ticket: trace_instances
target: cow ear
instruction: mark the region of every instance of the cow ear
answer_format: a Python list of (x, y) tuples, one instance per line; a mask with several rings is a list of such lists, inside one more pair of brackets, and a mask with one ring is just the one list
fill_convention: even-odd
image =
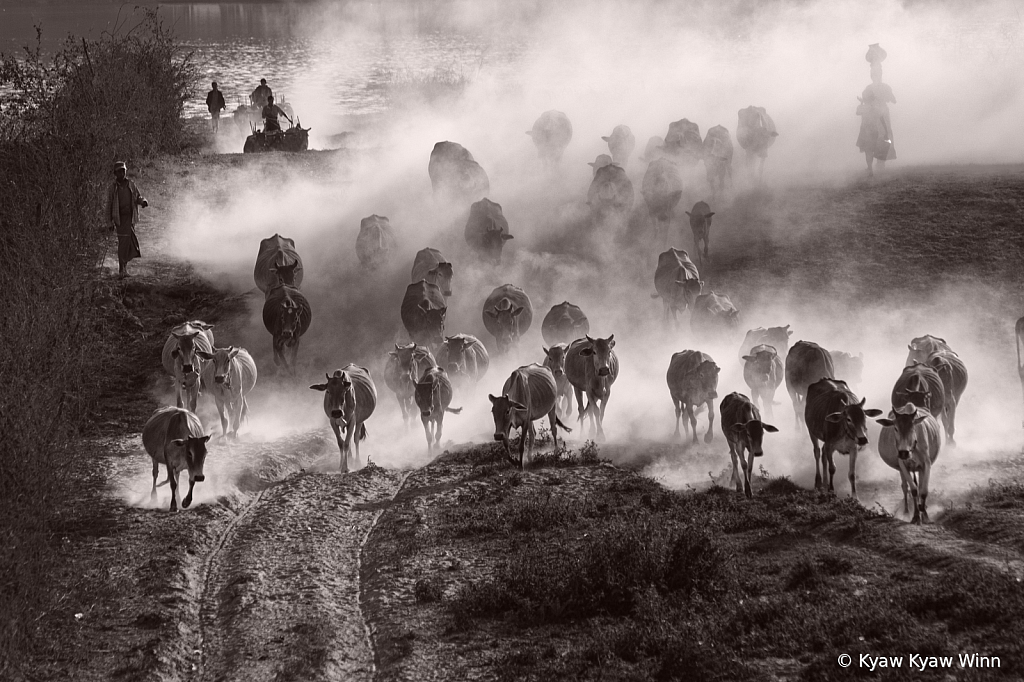
[(881, 425), (887, 427), (893, 427), (895, 423), (892, 419), (884, 418), (880, 419), (876, 419), (876, 422)]
[(609, 347), (609, 348), (613, 348), (615, 344), (614, 338), (614, 334), (613, 334), (608, 337)]
[(197, 439), (204, 443), (206, 443), (210, 440), (211, 436), (212, 435), (206, 435), (201, 438)]
[(311, 385), (309, 388), (313, 390), (322, 391), (326, 391), (329, 385), (325, 384), (317, 384), (315, 385)]
[(502, 234), (501, 237), (504, 240), (509, 240), (514, 239), (514, 236), (510, 234)]
[(916, 351), (916, 349), (912, 344), (908, 344), (908, 349), (912, 351)]
[(863, 408), (866, 402), (866, 397), (865, 397), (857, 404), (862, 408)]
[(778, 428), (772, 425), (762, 422), (762, 427), (764, 431), (771, 433), (778, 433)]
[(494, 396), (490, 394), (489, 393), (488, 397), (491, 403), (493, 404), (497, 403), (498, 399)]
[(832, 423), (840, 423), (843, 419), (843, 412), (835, 412), (826, 416), (826, 421)]
[(228, 357), (232, 359), (236, 357), (241, 349), (239, 348), (232, 347), (232, 348), (229, 353)]
[(687, 216), (691, 216), (691, 213), (690, 212), (686, 212), (685, 213)]
[(713, 212), (711, 212), (705, 215), (706, 218), (711, 218), (711, 217), (716, 214)]
[(868, 417), (876, 417), (882, 414), (882, 411), (878, 409), (865, 409), (864, 414)]
[(512, 311), (512, 316), (514, 317), (518, 316), (523, 312), (524, 308), (525, 307), (521, 306), (516, 308)]
[(751, 361), (755, 360), (755, 356), (745, 355), (740, 358), (745, 361)]
[[(210, 353), (200, 350), (196, 350), (195, 353), (197, 356), (205, 360), (209, 361), (213, 359), (214, 355)], [(230, 355), (229, 357), (234, 357), (234, 355)], [(237, 351), (234, 352), (237, 353)]]
[(918, 424), (924, 421), (927, 417), (928, 416), (923, 414), (919, 416), (917, 416), (914, 420), (914, 424)]
[(587, 341), (593, 344), (594, 343), (594, 339), (587, 334), (585, 337)]
[(545, 355), (548, 355), (550, 352), (549, 348), (545, 347), (542, 346), (543, 352), (544, 350)]

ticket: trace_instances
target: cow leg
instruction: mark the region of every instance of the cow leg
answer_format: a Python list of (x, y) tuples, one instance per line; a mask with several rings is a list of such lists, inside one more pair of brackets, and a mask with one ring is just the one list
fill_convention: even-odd
[(240, 393), (237, 397), (236, 401), (231, 406), (233, 413), (231, 416), (233, 421), (232, 427), (233, 437), (237, 441), (238, 433), (242, 423), (242, 417), (245, 404), (245, 397)]
[[(586, 415), (584, 409), (582, 399), (583, 392), (579, 387), (573, 386), (573, 390), (575, 394), (578, 411), (578, 419), (581, 423), (581, 427), (582, 427), (586, 425), (584, 421)], [(581, 428), (581, 433), (583, 429)]]
[(696, 430), (697, 424), (696, 418), (694, 412), (694, 404), (686, 403), (687, 418), (689, 419), (690, 427), (692, 434), (692, 443), (697, 444), (699, 443)]
[(340, 468), (342, 473), (347, 473), (348, 471), (346, 453), (344, 443), (338, 423), (333, 419), (331, 419), (331, 427), (334, 432), (339, 449), (340, 455)]
[(184, 403), (183, 399), (184, 385), (183, 383), (179, 383), (176, 388), (176, 407), (181, 408), (183, 407)]
[(745, 447), (741, 443), (738, 447), (741, 455), (740, 460), (743, 465), (744, 481), (744, 494), (748, 499), (752, 498), (752, 492), (751, 483), (754, 460), (754, 455), (753, 451), (747, 452)]
[(955, 399), (949, 395), (944, 405), (944, 424), (947, 434), (947, 445), (955, 448), (956, 444), (954, 437), (955, 431), (955, 420), (957, 404)]
[(436, 419), (435, 424), (434, 439), (436, 448), (440, 451), (440, 441), (442, 437), (443, 428), (444, 410), (440, 409), (439, 413)]
[(156, 488), (157, 488), (158, 471), (159, 465), (158, 461), (154, 458), (153, 463), (152, 473), (153, 477), (153, 486), (151, 492), (151, 501), (155, 499), (157, 494)]
[(929, 491), (930, 470), (931, 464), (926, 453), (926, 460), (920, 475), (918, 490), (918, 499), (914, 501), (917, 503), (916, 507), (920, 515), (920, 522), (925, 523), (929, 523), (929, 518), (927, 512), (927, 499)]
[(825, 467), (825, 464), (822, 460), (822, 456), (821, 449), (816, 438), (812, 435), (810, 436), (814, 452), (815, 464), (815, 489), (821, 488), (823, 484), (823, 475)]
[(705, 443), (709, 443), (713, 442), (714, 408), (711, 399), (706, 402), (708, 410), (708, 416), (709, 420), (708, 429), (705, 435), (704, 440)]
[(766, 388), (762, 390), (761, 397), (762, 407), (763, 405), (763, 411), (770, 423), (773, 419), (773, 406), (775, 389), (766, 387)]
[(407, 406), (407, 399), (397, 393), (396, 394), (396, 400), (398, 401), (401, 411), (403, 420), (403, 424), (408, 428), (409, 424), (409, 416)]
[(705, 231), (703, 236), (704, 244), (704, 260), (709, 260), (709, 250), (710, 230), (709, 226)]
[[(224, 401), (219, 396), (215, 395), (215, 400), (222, 427), (222, 437), (226, 438), (228, 433), (229, 422), (225, 412), (225, 408)], [(229, 409), (232, 409), (229, 405)]]
[(432, 451), (433, 445), (433, 440), (430, 426), (431, 418), (426, 416), (421, 416), (421, 421), (423, 426), (426, 439), (428, 447), (428, 454)]
[[(352, 420), (346, 425), (345, 430), (344, 457), (346, 458), (346, 469), (349, 458), (350, 460), (352, 449), (352, 442), (356, 432), (357, 426)], [(358, 464), (358, 462), (354, 462), (354, 464)]]
[(557, 416), (556, 409), (552, 408), (548, 415), (549, 419), (550, 428), (552, 435), (552, 439), (554, 447), (557, 451), (558, 446), (557, 435)]
[(826, 463), (828, 467), (828, 490), (831, 494), (835, 492), (834, 485), (834, 475), (836, 470), (836, 466), (834, 460), (834, 449), (831, 444), (825, 443), (822, 448), (823, 460), (823, 469)]
[[(732, 466), (733, 481), (737, 492), (743, 492), (743, 488), (740, 476), (740, 467), (739, 460), (741, 456), (737, 454), (738, 447), (734, 445), (733, 441), (727, 438), (727, 442), (733, 467)], [(739, 453), (743, 453), (741, 449)]]
[(291, 372), (294, 375), (297, 369), (297, 355), (299, 348), (300, 338), (296, 337), (290, 347), (290, 359), (288, 364)]
[(166, 464), (167, 474), (171, 492), (171, 496), (170, 511), (177, 511), (177, 498), (178, 476), (170, 463)]
[(355, 427), (353, 443), (355, 452), (355, 463), (358, 467), (361, 461), (360, 446), (360, 434), (364, 431), (363, 423), (359, 422)]
[(855, 446), (849, 457), (849, 467), (848, 476), (851, 487), (851, 495), (855, 500), (857, 499), (856, 482), (856, 464), (858, 452)]
[(193, 493), (195, 481), (190, 478), (189, 483), (189, 488), (188, 492), (186, 496), (182, 502), (182, 508), (187, 508), (191, 505), (193, 498)]
[(909, 486), (907, 480), (907, 478), (904, 474), (901, 467), (901, 486), (903, 494), (904, 508), (904, 513), (905, 515), (909, 514), (909, 506), (908, 502)]
[(679, 438), (680, 436), (680, 425), (681, 417), (683, 413), (683, 409), (681, 401), (674, 396), (672, 398), (675, 411), (675, 426), (674, 437)]
[(610, 390), (599, 402), (599, 410), (598, 414), (599, 418), (597, 422), (598, 436), (603, 440), (605, 436), (603, 429), (603, 421), (607, 405), (610, 398)]
[(796, 428), (799, 429), (801, 422), (801, 408), (799, 394), (787, 387), (789, 393), (793, 404)]
[(519, 462), (521, 471), (525, 469), (525, 458), (527, 442), (529, 435), (533, 428), (532, 420), (521, 426), (520, 433)]

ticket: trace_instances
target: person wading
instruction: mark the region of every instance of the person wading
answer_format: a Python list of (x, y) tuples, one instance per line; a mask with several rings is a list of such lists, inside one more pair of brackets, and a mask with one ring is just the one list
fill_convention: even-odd
[(212, 89), (207, 96), (206, 101), (212, 120), (212, 129), (215, 134), (219, 128), (219, 122), (220, 112), (226, 108), (226, 103), (222, 93), (218, 88), (218, 84), (212, 81)]
[(127, 165), (123, 162), (116, 162), (114, 169), (116, 180), (109, 186), (108, 197), (107, 214), (111, 222), (111, 230), (116, 232), (118, 240), (118, 252), (119, 278), (128, 276), (126, 265), (130, 260), (141, 257), (140, 246), (134, 227), (138, 220), (138, 207), (148, 207), (148, 201), (141, 196), (134, 182), (127, 178)]
[(292, 119), (278, 106), (274, 102), (274, 96), (268, 97), (268, 104), (262, 109), (262, 116), (265, 120), (264, 132), (281, 131), (278, 117), (283, 116), (288, 120), (290, 124), (293, 124)]

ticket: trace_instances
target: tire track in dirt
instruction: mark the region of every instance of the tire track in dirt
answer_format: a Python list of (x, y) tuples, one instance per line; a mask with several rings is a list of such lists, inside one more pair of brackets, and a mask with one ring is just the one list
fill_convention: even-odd
[(202, 665), (193, 679), (226, 682), (233, 680), (371, 680), (374, 673), (374, 655), (361, 605), (360, 566), (362, 549), (383, 508), (392, 500), (406, 477), (372, 466), (345, 476), (309, 473), (295, 474), (260, 494), (225, 530), (207, 565), (200, 617)]

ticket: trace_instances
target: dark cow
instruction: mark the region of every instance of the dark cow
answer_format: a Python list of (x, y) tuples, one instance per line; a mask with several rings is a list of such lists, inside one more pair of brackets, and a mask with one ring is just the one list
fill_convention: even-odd
[[(262, 315), (265, 328), (272, 334), (275, 365), (284, 367), (294, 373), (301, 336), (305, 334), (311, 322), (311, 308), (306, 298), (299, 289), (286, 285), (280, 285), (268, 292), (263, 309)], [(286, 349), (291, 352), (286, 354)]]
[(947, 443), (951, 446), (955, 446), (955, 428), (956, 410), (968, 381), (968, 374), (965, 364), (955, 353), (949, 350), (939, 350), (932, 353), (927, 360), (928, 366), (935, 370), (942, 382), (943, 390), (943, 407), (941, 413), (935, 412), (941, 417), (947, 438)]
[(774, 123), (763, 107), (750, 106), (738, 111), (737, 141), (739, 145), (746, 153), (745, 158), (748, 169), (756, 156), (759, 160), (758, 179), (763, 182), (763, 170), (768, 148), (772, 146), (778, 136)]
[(891, 411), (887, 419), (875, 420), (884, 427), (879, 435), (878, 450), (882, 460), (891, 467), (900, 472), (904, 501), (904, 514), (909, 512), (908, 489), (914, 500), (913, 523), (928, 522), (927, 507), (928, 489), (931, 469), (939, 453), (941, 446), (938, 423), (927, 409), (908, 403), (899, 409)]
[(592, 169), (592, 175), (596, 176), (598, 170), (613, 163), (613, 160), (611, 156), (607, 154), (601, 154), (596, 157), (594, 162), (588, 162), (588, 164)]
[[(752, 498), (751, 482), (754, 458), (763, 456), (763, 436), (765, 432), (775, 433), (779, 430), (772, 425), (762, 422), (759, 411), (747, 396), (735, 392), (725, 396), (720, 405), (721, 427), (728, 443), (733, 466), (733, 477), (737, 492), (744, 493), (747, 498)], [(744, 454), (749, 452), (749, 458)]]
[(681, 167), (691, 168), (703, 158), (703, 143), (698, 125), (684, 118), (678, 121), (670, 123), (668, 131), (664, 139), (663, 154), (675, 160)]
[[(565, 365), (567, 378), (574, 389), (580, 422), (589, 415), (591, 419), (591, 436), (596, 431), (598, 438), (604, 438), (603, 420), (612, 385), (618, 376), (619, 363), (614, 350), (614, 335), (610, 335), (607, 339), (592, 338), (588, 335), (573, 342), (567, 351)], [(585, 392), (589, 403), (584, 408), (582, 396)]]
[(842, 351), (830, 351), (834, 366), (835, 378), (846, 381), (849, 385), (856, 386), (862, 382), (863, 377), (864, 357), (862, 352), (856, 356)]
[(571, 140), (573, 132), (571, 123), (566, 115), (562, 111), (550, 110), (543, 113), (534, 124), (532, 130), (526, 132), (532, 139), (538, 151), (540, 157), (545, 163), (553, 165), (559, 163), (564, 152)]
[(708, 429), (704, 438), (705, 443), (711, 443), (713, 439), (714, 405), (713, 400), (717, 398), (717, 391), (720, 369), (709, 355), (696, 350), (685, 350), (672, 355), (666, 378), (675, 410), (675, 436), (680, 437), (680, 420), (683, 424), (684, 431), (692, 431), (692, 444), (698, 444), (694, 407), (706, 404), (708, 412)]
[(629, 127), (625, 125), (617, 125), (610, 136), (602, 136), (602, 138), (608, 145), (613, 161), (624, 168), (628, 165), (629, 158), (632, 154), (636, 145), (636, 141), (634, 136)]
[(502, 212), (501, 206), (485, 198), (471, 205), (470, 214), (465, 229), (465, 239), (469, 246), (495, 264), (500, 264), (502, 252), (505, 242), (514, 238), (509, 232), (509, 225)]
[(542, 364), (551, 371), (556, 383), (556, 411), (559, 417), (571, 415), (573, 390), (565, 373), (565, 361), (568, 344), (560, 343), (544, 348), (545, 358)]
[(552, 307), (543, 320), (541, 328), (543, 341), (549, 344), (568, 344), (575, 340), (584, 336), (589, 333), (590, 327), (588, 318), (579, 307), (571, 303), (565, 301)]
[(725, 339), (737, 335), (740, 323), (739, 312), (727, 295), (712, 292), (697, 296), (692, 306), (691, 321), (691, 329), (698, 338), (705, 340)]
[(173, 377), (175, 388), (176, 406), (195, 412), (201, 388), (205, 388), (202, 377), (205, 361), (197, 352), (212, 353), (214, 342), (212, 326), (200, 320), (193, 320), (174, 327), (167, 338), (162, 351), (162, 366)]
[(227, 348), (215, 348), (213, 353), (196, 352), (207, 361), (203, 373), (203, 383), (214, 396), (222, 426), (222, 436), (227, 437), (230, 424), (233, 438), (237, 439), (240, 426), (243, 419), (247, 419), (249, 410), (246, 397), (254, 388), (257, 378), (257, 369), (253, 359), (246, 349), (232, 346)]
[(727, 177), (731, 181), (732, 173), (732, 162), (734, 150), (730, 135), (727, 129), (721, 125), (717, 125), (708, 130), (703, 143), (703, 158), (707, 176), (707, 180), (713, 195), (717, 197), (724, 190)]
[[(1024, 392), (1024, 317), (1017, 319), (1015, 326), (1015, 334), (1017, 354), (1017, 361), (1018, 373), (1022, 388), (1022, 392)], [(1022, 420), (1022, 426), (1024, 426), (1024, 420)]]
[(436, 350), (444, 340), (444, 329), (447, 307), (442, 291), (437, 285), (421, 280), (408, 285), (401, 307), (401, 319), (413, 342), (430, 347)]
[(490, 189), (487, 174), (475, 160), (470, 152), (456, 142), (444, 141), (436, 143), (430, 155), (428, 171), (434, 195), (442, 199), (467, 203), (479, 200), (488, 195)]
[(943, 350), (952, 352), (952, 350), (945, 340), (940, 338), (929, 335), (913, 338), (908, 347), (909, 351), (905, 366), (910, 366), (916, 362), (921, 363), (925, 363), (930, 355), (937, 351)]
[(415, 256), (411, 274), (411, 281), (416, 282), (423, 280), (429, 283), (437, 285), (446, 299), (452, 295), (451, 284), (453, 276), (453, 264), (447, 261), (440, 251), (429, 247), (419, 251)]
[(611, 218), (625, 218), (632, 209), (634, 201), (634, 191), (632, 183), (623, 168), (614, 163), (597, 169), (588, 191), (588, 204), (594, 216), (600, 220)]
[[(340, 450), (340, 467), (342, 473), (348, 473), (353, 441), (355, 445), (354, 465), (358, 466), (360, 461), (359, 443), (367, 437), (365, 422), (375, 410), (377, 395), (376, 389), (368, 370), (350, 363), (345, 367), (335, 371), (333, 375), (326, 375), (327, 383), (311, 385), (310, 389), (324, 392), (324, 412), (328, 417)], [(342, 429), (345, 433), (343, 440)]]
[(210, 436), (204, 434), (201, 422), (193, 412), (184, 408), (166, 406), (156, 410), (144, 427), (142, 433), (143, 445), (153, 462), (153, 485), (150, 498), (155, 500), (159, 465), (164, 463), (167, 473), (167, 481), (160, 484), (169, 483), (171, 492), (170, 511), (177, 511), (178, 479), (181, 471), (188, 470), (189, 490), (181, 505), (184, 509), (191, 506), (194, 484), (205, 480), (204, 465), (207, 454), (207, 446)]
[(743, 356), (744, 364), (744, 379), (750, 390), (755, 404), (760, 403), (769, 419), (773, 418), (773, 408), (776, 390), (781, 384), (784, 378), (784, 371), (782, 362), (776, 349), (769, 345), (761, 345), (753, 346), (748, 355)]
[(659, 136), (651, 136), (645, 147), (644, 154), (638, 159), (642, 162), (647, 163), (651, 163), (656, 160), (664, 157), (663, 148), (665, 142), (663, 138)]
[(438, 365), (446, 369), (449, 376), (453, 381), (457, 382), (463, 379), (478, 382), (487, 373), (489, 366), (489, 355), (481, 341), (472, 335), (464, 334), (447, 337), (438, 351), (437, 356)]
[(681, 199), (683, 192), (683, 182), (678, 166), (669, 158), (658, 158), (650, 161), (643, 178), (641, 191), (651, 217), (654, 222), (656, 243), (660, 245), (667, 241), (675, 209)]
[(427, 369), (437, 366), (435, 359), (427, 347), (413, 343), (402, 345), (395, 343), (395, 350), (389, 352), (384, 371), (384, 378), (386, 386), (394, 392), (400, 405), (404, 421), (408, 422), (414, 416), (413, 405), (415, 394), (415, 384)]
[(503, 355), (519, 342), (521, 335), (526, 333), (532, 325), (533, 307), (528, 295), (520, 288), (511, 284), (505, 284), (494, 289), (486, 299), (483, 305), (482, 316), (485, 328), (495, 337), (498, 355)]
[(526, 462), (532, 457), (536, 434), (533, 421), (548, 415), (553, 442), (557, 449), (557, 427), (560, 426), (568, 432), (572, 431), (558, 420), (556, 412), (556, 386), (551, 370), (535, 363), (517, 368), (505, 382), (500, 398), (489, 394), (495, 427), (494, 438), (505, 445), (507, 455), (511, 460), (512, 456), (509, 434), (512, 428), (521, 428), (519, 462), (520, 469), (525, 469)]
[[(694, 247), (700, 263), (704, 268), (703, 261), (709, 258), (708, 254), (712, 219), (715, 213), (711, 211), (709, 206), (704, 200), (695, 203), (691, 210), (685, 214), (689, 217), (690, 226), (693, 236)], [(703, 240), (703, 256), (701, 253), (700, 244)]]
[(789, 354), (789, 338), (793, 333), (790, 329), (790, 324), (783, 327), (777, 327), (767, 328), (759, 327), (748, 331), (739, 349), (738, 358), (743, 362), (743, 356), (748, 355), (754, 346), (767, 345), (775, 348), (781, 360)]
[(856, 499), (856, 458), (859, 450), (868, 445), (866, 418), (881, 416), (881, 409), (864, 409), (865, 399), (858, 400), (856, 396), (843, 381), (826, 378), (811, 384), (807, 389), (805, 415), (805, 421), (814, 450), (816, 470), (815, 487), (821, 488), (827, 463), (828, 491), (834, 492), (834, 476), (836, 469), (833, 458), (834, 451), (849, 455), (849, 479), (851, 487), (851, 496)]
[(900, 376), (895, 382), (891, 395), (891, 403), (894, 408), (901, 407), (907, 403), (927, 409), (933, 414), (941, 415), (944, 409), (944, 389), (942, 381), (937, 372), (931, 367), (922, 363), (917, 363), (904, 368)]
[(678, 314), (692, 306), (702, 292), (703, 283), (699, 278), (698, 270), (689, 258), (687, 252), (679, 249), (672, 248), (660, 254), (654, 278), (656, 292), (651, 298), (661, 298), (663, 303), (664, 321), (668, 322), (669, 314), (678, 325)]
[(359, 233), (356, 242), (356, 254), (361, 265), (368, 268), (376, 268), (389, 260), (391, 254), (397, 247), (397, 240), (392, 229), (388, 218), (374, 214), (361, 220)]
[(830, 354), (825, 349), (814, 343), (800, 340), (789, 351), (785, 365), (785, 375), (787, 390), (791, 398), (795, 414), (795, 423), (799, 429), (805, 413), (805, 403), (808, 387), (812, 384), (822, 379), (835, 379), (835, 374), (833, 362)]
[(254, 280), (257, 286), (266, 295), (277, 285), (282, 283), (290, 286), (299, 287), (303, 279), (303, 271), (302, 260), (295, 248), (294, 240), (276, 234), (271, 237), (261, 240), (254, 270)]
[(423, 426), (428, 446), (428, 453), (434, 449), (440, 449), (440, 441), (442, 436), (444, 415), (448, 412), (455, 414), (461, 414), (462, 408), (450, 408), (453, 395), (452, 385), (446, 371), (439, 367), (431, 367), (426, 369), (415, 386), (415, 402), (420, 411), (420, 416)]

